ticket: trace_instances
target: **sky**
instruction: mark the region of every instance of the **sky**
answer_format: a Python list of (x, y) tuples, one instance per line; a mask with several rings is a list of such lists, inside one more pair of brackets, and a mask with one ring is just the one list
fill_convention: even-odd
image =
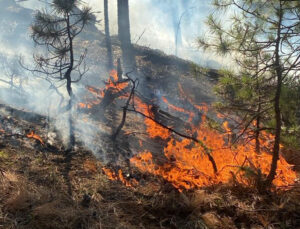
[[(205, 33), (205, 21), (207, 16), (214, 11), (211, 6), (211, 0), (129, 0), (130, 13), (131, 33), (132, 43), (142, 45), (154, 49), (159, 49), (170, 55), (176, 55), (182, 58), (191, 60), (205, 67), (219, 67), (219, 63), (222, 63), (222, 59), (210, 53), (204, 53), (197, 48), (196, 40), (198, 36)], [(109, 0), (110, 27), (112, 35), (117, 33), (117, 0)], [(103, 0), (84, 0), (85, 4), (91, 7), (99, 20), (103, 20)], [(40, 9), (45, 7), (44, 1), (30, 0), (21, 4), (24, 6), (36, 9)], [(103, 21), (97, 26), (103, 31)], [(176, 42), (178, 48), (176, 52)]]

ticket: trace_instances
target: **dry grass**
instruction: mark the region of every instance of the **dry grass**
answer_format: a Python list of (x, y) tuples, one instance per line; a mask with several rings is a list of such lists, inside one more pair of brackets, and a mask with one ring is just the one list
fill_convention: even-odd
[(0, 178), (0, 228), (42, 229), (46, 228), (64, 229), (129, 228), (178, 228), (183, 229), (198, 228), (202, 229), (269, 228), (297, 228), (300, 224), (300, 191), (295, 189), (292, 191), (262, 196), (252, 190), (237, 186), (227, 186), (221, 185), (205, 189), (180, 193), (161, 179), (145, 175), (137, 188), (127, 188), (118, 181), (109, 181), (102, 172), (102, 165), (93, 156), (86, 153), (76, 153), (68, 163), (62, 154), (56, 154), (27, 151), (16, 151), (12, 149), (6, 149), (1, 161), (5, 172)]

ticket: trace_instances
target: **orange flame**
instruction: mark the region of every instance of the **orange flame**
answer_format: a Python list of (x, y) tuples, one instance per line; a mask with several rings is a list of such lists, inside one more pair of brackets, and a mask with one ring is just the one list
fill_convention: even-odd
[(40, 136), (34, 133), (34, 131), (32, 131), (28, 134), (27, 135), (28, 138), (32, 138), (38, 140), (43, 146), (44, 144), (44, 142)]
[(118, 170), (118, 175), (113, 171), (110, 169), (106, 168), (102, 168), (103, 171), (107, 177), (111, 180), (118, 180), (122, 182), (126, 187), (133, 187), (137, 185), (139, 183), (135, 180), (137, 179), (132, 179), (128, 180), (125, 178), (121, 169)]
[[(180, 190), (185, 189), (191, 189), (221, 183), (227, 183), (234, 180), (245, 185), (249, 185), (253, 183), (254, 179), (249, 179), (245, 176), (247, 170), (255, 172), (259, 170), (265, 176), (269, 173), (272, 157), (268, 151), (274, 140), (274, 136), (266, 132), (262, 132), (261, 142), (262, 150), (261, 154), (256, 154), (254, 139), (246, 144), (240, 143), (231, 148), (228, 134), (232, 132), (227, 121), (222, 124), (227, 133), (223, 134), (211, 129), (205, 124), (206, 116), (203, 114), (202, 123), (199, 127), (193, 127), (193, 131), (197, 133), (198, 138), (212, 151), (212, 155), (216, 163), (218, 170), (217, 174), (215, 173), (212, 165), (202, 146), (189, 139), (177, 140), (171, 138), (164, 149), (164, 155), (169, 161), (162, 165), (157, 165), (153, 160), (152, 153), (145, 151), (130, 159), (131, 163), (141, 171), (150, 173), (162, 177)], [(296, 174), (281, 155), (278, 164), (277, 175), (273, 183), (278, 187), (291, 185), (295, 182)], [(193, 106), (206, 114), (209, 108), (204, 104)], [(144, 104), (139, 104), (140, 109), (150, 115), (149, 110)], [(173, 110), (181, 111), (170, 104), (165, 98), (164, 100)], [(160, 136), (160, 134), (155, 134), (148, 131), (149, 137)], [(168, 137), (166, 139), (171, 135), (168, 132)], [(185, 111), (181, 113), (189, 113)]]
[(128, 82), (127, 81), (125, 82), (119, 82), (119, 81), (118, 77), (117, 72), (116, 70), (112, 70), (110, 73), (110, 77), (107, 82), (106, 85), (105, 89), (107, 90), (111, 90), (115, 93), (119, 91), (122, 91), (124, 89), (128, 86)]
[[(230, 147), (230, 143), (228, 133), (232, 132), (227, 121), (222, 124), (227, 133), (223, 134), (211, 129), (205, 124), (206, 116), (203, 114), (201, 126), (193, 126), (193, 132), (197, 134), (199, 140), (203, 142), (208, 148), (212, 150), (211, 154), (215, 161), (218, 169), (218, 173), (215, 173), (211, 163), (202, 146), (189, 139), (178, 140), (171, 137), (170, 131), (162, 127), (151, 119), (145, 118), (144, 121), (147, 131), (149, 137), (154, 138), (158, 137), (168, 141), (164, 149), (164, 154), (168, 161), (160, 166), (155, 163), (151, 152), (142, 152), (130, 160), (131, 164), (135, 166), (142, 172), (147, 172), (162, 177), (179, 190), (188, 189), (199, 188), (204, 186), (235, 181), (245, 185), (251, 185), (255, 179), (247, 177), (247, 172), (251, 171), (254, 174), (260, 171), (263, 177), (269, 173), (272, 157), (268, 151), (274, 140), (274, 136), (266, 132), (262, 132), (261, 137), (261, 143), (262, 149), (260, 154), (256, 154), (254, 140), (251, 141), (246, 144), (242, 143)], [(284, 186), (288, 186), (294, 183), (297, 175), (283, 157), (279, 157), (277, 174), (273, 183), (276, 187)], [(154, 107), (143, 102), (143, 100), (136, 95), (134, 102), (136, 110), (151, 118), (155, 119)], [(126, 180), (121, 169), (117, 174), (109, 169), (103, 168), (104, 173), (112, 180), (120, 180), (125, 186), (133, 186), (137, 181)], [(112, 71), (105, 90), (111, 89), (115, 92), (128, 86), (128, 82), (117, 84), (118, 77), (116, 71)], [(204, 113), (208, 113), (208, 108), (206, 104), (196, 105), (192, 99), (185, 95), (181, 85), (178, 84), (180, 94), (196, 109)], [(166, 98), (163, 98), (164, 102), (168, 104), (169, 108), (181, 113), (189, 114), (189, 121), (193, 116), (193, 112), (186, 111), (169, 103)], [(223, 117), (221, 114), (217, 117)]]
[(167, 104), (169, 108), (175, 111), (182, 113), (188, 114), (189, 116), (188, 122), (191, 122), (195, 116), (196, 115), (192, 112), (187, 111), (182, 108), (176, 106), (169, 103), (169, 101), (164, 97), (162, 97), (162, 100)]
[[(247, 168), (254, 171), (260, 169), (261, 173), (265, 175), (269, 172), (272, 156), (266, 151), (258, 155), (255, 151), (253, 141), (246, 145), (240, 144), (235, 147), (229, 147), (225, 140), (223, 135), (202, 125), (198, 130), (198, 136), (200, 136), (200, 140), (204, 142), (207, 146), (213, 150), (211, 154), (214, 158), (218, 168), (218, 173), (215, 174), (212, 166), (202, 147), (187, 139), (179, 141), (171, 138), (164, 150), (164, 153), (169, 162), (162, 165), (155, 164), (153, 160), (151, 152), (143, 152), (131, 159), (131, 163), (143, 172), (147, 172), (156, 175), (160, 176), (169, 181), (172, 185), (180, 190), (185, 189), (191, 189), (221, 183), (227, 183), (234, 180), (246, 185), (251, 185), (251, 180), (246, 178), (244, 170)], [(277, 186), (287, 186), (294, 183), (296, 178), (296, 174), (291, 167), (281, 156), (278, 165), (277, 175), (273, 183)]]
[[(162, 127), (158, 124), (153, 121), (153, 120), (146, 118), (145, 118), (144, 122), (146, 126), (147, 132), (149, 135), (149, 137), (154, 138), (159, 137), (162, 139), (166, 139), (170, 136), (170, 132), (166, 129)], [(154, 120), (154, 115), (152, 111), (151, 112), (152, 106), (150, 105), (148, 105), (141, 100), (140, 98), (136, 97), (135, 100), (136, 110), (144, 114), (149, 117), (153, 118)]]
[(79, 103), (78, 106), (79, 108), (86, 109), (90, 109), (95, 105), (96, 105), (100, 104), (102, 99), (107, 91), (111, 91), (112, 93), (116, 93), (121, 91), (125, 89), (129, 84), (127, 81), (123, 82), (119, 82), (116, 70), (112, 70), (110, 73), (110, 77), (109, 78), (105, 84), (105, 88), (104, 89), (100, 89), (90, 86), (86, 86), (86, 89), (97, 98), (93, 99), (95, 100), (89, 100), (89, 102), (85, 103)]

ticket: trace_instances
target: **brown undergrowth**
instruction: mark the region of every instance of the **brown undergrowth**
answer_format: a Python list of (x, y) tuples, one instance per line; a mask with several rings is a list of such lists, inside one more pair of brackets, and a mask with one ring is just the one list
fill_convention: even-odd
[(139, 185), (133, 188), (128, 188), (117, 181), (109, 181), (102, 171), (102, 164), (95, 159), (93, 155), (83, 151), (67, 156), (60, 152), (55, 153), (34, 151), (25, 149), (4, 148), (0, 150), (1, 166), (3, 172), (0, 176), (0, 228), (46, 229), (50, 228), (57, 229), (68, 228), (72, 229), (81, 228), (87, 229), (100, 228), (208, 228), (216, 229), (225, 228), (296, 228), (300, 226), (300, 191), (295, 188), (289, 191), (260, 195), (250, 188), (241, 187), (237, 184), (217, 186), (203, 189), (180, 193), (169, 184), (160, 179), (143, 174), (138, 177)]

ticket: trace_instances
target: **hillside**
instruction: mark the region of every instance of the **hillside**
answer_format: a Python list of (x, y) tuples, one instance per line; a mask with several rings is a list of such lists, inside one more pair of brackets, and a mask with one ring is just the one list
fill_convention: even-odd
[[(53, 84), (38, 74), (31, 74), (23, 69), (15, 77), (21, 79), (26, 78), (20, 87), (12, 87), (8, 84), (1, 84), (0, 95), (0, 228), (15, 229), (114, 229), (156, 228), (201, 229), (295, 229), (300, 228), (300, 194), (298, 153), (282, 151), (272, 189), (260, 189), (261, 179), (267, 176), (272, 158), (269, 149), (274, 141), (274, 136), (268, 132), (262, 132), (262, 150), (258, 155), (252, 139), (235, 143), (236, 132), (230, 129), (233, 121), (216, 111), (212, 105), (218, 100), (213, 89), (219, 79), (218, 70), (202, 68), (190, 61), (167, 55), (161, 51), (133, 44), (138, 69), (133, 73), (125, 73), (119, 78), (117, 70), (106, 70), (106, 48), (103, 34), (93, 23), (84, 29), (81, 36), (74, 41), (76, 55), (87, 49), (86, 63), (88, 68), (87, 74), (78, 83), (74, 83), (74, 106), (69, 116), (68, 97), (65, 91), (65, 84), (59, 80)], [(34, 47), (27, 33), (34, 11), (24, 8), (12, 1), (0, 0), (1, 27), (4, 32), (1, 36), (3, 47), (0, 51), (4, 59), (9, 59), (8, 53), (16, 54), (16, 49), (28, 57)], [(112, 36), (113, 59), (116, 67), (117, 59), (121, 57), (121, 45), (116, 36)], [(69, 149), (68, 144), (70, 116), (74, 124), (75, 144)], [(7, 73), (3, 71), (0, 78), (7, 79)], [(11, 63), (12, 70), (18, 67)], [(25, 62), (31, 64), (29, 56)]]

